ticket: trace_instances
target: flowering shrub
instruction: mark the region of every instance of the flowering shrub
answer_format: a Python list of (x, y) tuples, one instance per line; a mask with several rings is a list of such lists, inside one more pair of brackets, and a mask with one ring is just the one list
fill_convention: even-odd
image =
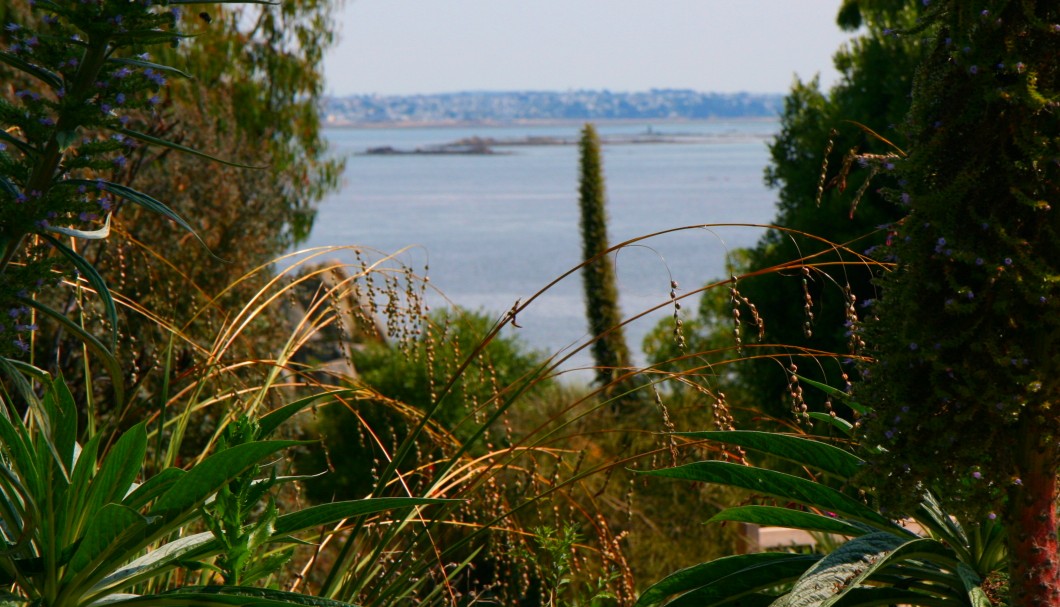
[(909, 157), (896, 163), (900, 189), (890, 194), (909, 203), (907, 215), (892, 227), (891, 244), (885, 253), (897, 261), (896, 269), (880, 279), (881, 296), (864, 323), (866, 340), (877, 363), (864, 369), (865, 381), (854, 388), (858, 399), (876, 411), (866, 422), (863, 444), (872, 450), (863, 479), (874, 486), (891, 512), (904, 511), (927, 489), (951, 499), (949, 508), (965, 515), (995, 516), (1007, 526), (1013, 604), (1055, 603), (1060, 597), (1060, 564), (1057, 560), (1056, 473), (1060, 458), (1056, 340), (1060, 332), (1060, 216), (1056, 215), (1060, 194), (1060, 123), (1056, 111), (1060, 90), (1060, 7), (1054, 2), (978, 2), (932, 1), (932, 49), (919, 70), (907, 122)]
[(190, 226), (167, 207), (151, 197), (109, 180), (107, 176), (126, 165), (126, 153), (141, 143), (181, 147), (135, 131), (136, 117), (154, 106), (168, 74), (180, 73), (173, 68), (151, 62), (150, 47), (160, 44), (177, 44), (182, 36), (175, 28), (181, 9), (166, 6), (177, 2), (103, 0), (98, 2), (56, 2), (41, 0), (31, 3), (36, 23), (8, 23), (3, 27), (4, 50), (0, 51), (0, 60), (18, 73), (20, 86), (10, 98), (0, 99), (0, 290), (0, 309), (5, 310), (0, 327), (0, 356), (12, 356), (28, 350), (28, 341), (34, 328), (32, 309), (55, 316), (32, 299), (35, 293), (64, 274), (56, 263), (55, 252), (64, 257), (103, 297), (113, 325), (114, 309), (102, 279), (78, 253), (59, 238), (98, 239), (108, 236), (111, 214), (121, 202), (131, 202), (166, 215), (190, 231)]

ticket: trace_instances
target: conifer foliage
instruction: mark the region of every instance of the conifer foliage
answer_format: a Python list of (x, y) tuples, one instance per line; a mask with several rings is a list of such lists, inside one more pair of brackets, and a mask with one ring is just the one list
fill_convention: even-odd
[(865, 445), (881, 447), (868, 478), (889, 507), (908, 508), (928, 487), (949, 498), (966, 513), (1000, 517), (1007, 527), (1012, 605), (1059, 604), (1060, 596), (1056, 508), (1060, 421), (1056, 408), (1060, 392), (1060, 357), (1055, 349), (1060, 333), (1060, 64), (1060, 5), (1053, 0), (1002, 1), (928, 0), (933, 49), (918, 73), (907, 125), (909, 156), (894, 166), (900, 186), (891, 192), (894, 201), (907, 207), (908, 214), (894, 226), (884, 254), (897, 266), (879, 281), (882, 293), (865, 326), (877, 363), (866, 369), (856, 397), (877, 412), (866, 423)]
[(614, 266), (610, 257), (606, 255), (609, 245), (607, 233), (606, 200), (599, 137), (593, 125), (587, 123), (582, 131), (579, 147), (580, 153), (580, 177), (579, 190), (580, 226), (585, 264), (582, 270), (586, 301), (586, 312), (591, 335), (599, 337), (592, 343), (592, 352), (596, 366), (597, 382), (603, 386), (610, 386), (615, 378), (621, 375), (620, 370), (629, 366), (630, 355), (621, 326), (622, 317), (618, 303), (618, 294)]

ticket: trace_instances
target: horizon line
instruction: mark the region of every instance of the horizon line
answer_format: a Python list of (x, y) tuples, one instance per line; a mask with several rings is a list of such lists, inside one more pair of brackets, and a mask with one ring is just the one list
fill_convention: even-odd
[(389, 93), (367, 92), (344, 93), (324, 92), (320, 97), (325, 98), (360, 97), (423, 97), (455, 95), (525, 94), (530, 93), (546, 94), (565, 93), (600, 93), (625, 95), (651, 93), (677, 92), (727, 96), (744, 95), (771, 96), (786, 96), (791, 92), (759, 92), (746, 90), (734, 91), (722, 91), (700, 90), (689, 88), (661, 87), (654, 87), (649, 89), (631, 90), (615, 90), (607, 88), (530, 89), (468, 89), (445, 91), (410, 93)]

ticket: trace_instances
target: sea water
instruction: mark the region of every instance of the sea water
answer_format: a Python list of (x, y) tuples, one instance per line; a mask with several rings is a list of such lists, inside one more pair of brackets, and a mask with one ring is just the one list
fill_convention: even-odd
[[(429, 265), (430, 285), (445, 295), (430, 294), (431, 307), (453, 304), (499, 317), (577, 265), (581, 259), (578, 220), (578, 151), (575, 145), (525, 145), (497, 148), (493, 155), (363, 155), (367, 149), (388, 146), (402, 151), (441, 145), (469, 137), (515, 140), (538, 136), (577, 140), (578, 125), (494, 127), (325, 129), (334, 152), (349, 157), (340, 189), (322, 201), (307, 246), (354, 245), (389, 254), (404, 249), (397, 258), (418, 273)], [(768, 142), (778, 130), (777, 121), (750, 120), (670, 124), (596, 125), (602, 138), (611, 244), (658, 232), (688, 226), (727, 224), (768, 224), (773, 217), (775, 196), (763, 183), (763, 170), (768, 161)], [(615, 257), (622, 312), (629, 317), (662, 304), (661, 308), (627, 325), (626, 335), (639, 363), (644, 361), (640, 345), (647, 332), (662, 319), (672, 319), (673, 307), (667, 305), (672, 280), (677, 282), (679, 295), (726, 276), (726, 255), (735, 248), (753, 246), (762, 233), (761, 227), (694, 227), (646, 239), (620, 251)], [(587, 350), (573, 352), (589, 338), (580, 276), (576, 272), (539, 295), (516, 319), (522, 328), (505, 328), (539, 351), (572, 355), (563, 368), (571, 369), (592, 364)], [(606, 144), (608, 138), (624, 138), (650, 132), (671, 142)], [(694, 313), (695, 301), (684, 300), (682, 313)], [(345, 261), (353, 261), (352, 251), (337, 255)]]

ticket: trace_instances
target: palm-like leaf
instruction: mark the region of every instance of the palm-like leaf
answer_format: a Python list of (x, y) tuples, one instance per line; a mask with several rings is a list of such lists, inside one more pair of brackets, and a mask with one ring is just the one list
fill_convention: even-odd
[[(31, 405), (32, 424), (24, 424), (14, 410), (5, 408), (0, 416), (0, 518), (7, 541), (0, 552), (0, 581), (14, 583), (26, 597), (46, 597), (53, 606), (78, 607), (103, 601), (136, 604), (267, 605), (304, 605), (328, 607), (342, 603), (319, 601), (294, 594), (235, 588), (218, 591), (199, 589), (152, 596), (135, 596), (122, 594), (183, 564), (221, 554), (224, 544), (212, 533), (203, 533), (165, 542), (202, 514), (202, 506), (225, 486), (263, 460), (299, 442), (295, 441), (256, 440), (217, 451), (188, 471), (168, 468), (139, 486), (133, 484), (145, 461), (148, 436), (142, 423), (121, 435), (100, 462), (96, 460), (101, 442), (97, 435), (78, 447), (75, 405), (61, 378), (49, 384), (39, 402)], [(294, 534), (351, 517), (363, 517), (387, 511), (450, 501), (424, 498), (379, 498), (326, 504), (277, 517), (263, 541), (287, 543)], [(269, 418), (269, 430), (297, 411), (287, 406)], [(302, 399), (296, 410), (302, 410), (314, 400)]]
[(646, 590), (636, 605), (770, 605), (776, 607), (842, 606), (853, 607), (893, 604), (984, 607), (991, 604), (980, 586), (984, 577), (1002, 564), (998, 554), (1000, 529), (990, 521), (983, 522), (972, 535), (942, 510), (934, 496), (926, 493), (913, 519), (931, 534), (922, 537), (894, 523), (853, 493), (824, 484), (829, 478), (843, 488), (862, 463), (858, 457), (838, 447), (805, 437), (757, 432), (734, 431), (686, 433), (691, 438), (705, 439), (765, 453), (818, 473), (813, 478), (803, 478), (771, 470), (717, 461), (698, 462), (675, 468), (644, 472), (651, 475), (722, 484), (752, 490), (758, 495), (777, 499), (788, 506), (749, 505), (726, 509), (711, 519), (830, 533), (850, 538), (828, 556), (764, 553), (724, 558), (675, 573)]

